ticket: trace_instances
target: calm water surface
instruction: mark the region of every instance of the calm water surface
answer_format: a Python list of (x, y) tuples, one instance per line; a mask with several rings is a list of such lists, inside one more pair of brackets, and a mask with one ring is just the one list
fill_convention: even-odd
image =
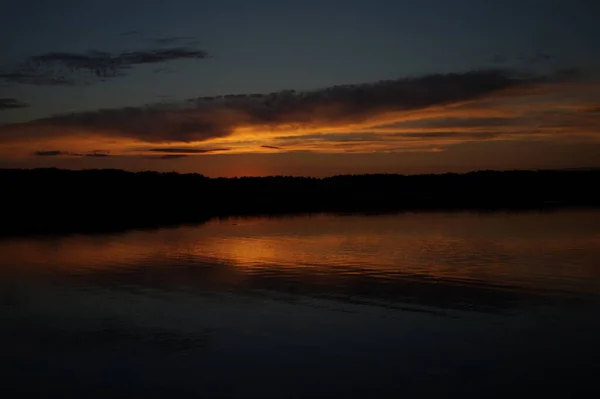
[(477, 397), (522, 393), (581, 396), (600, 390), (597, 375), (600, 358), (600, 211), (564, 210), (540, 213), (413, 213), (377, 216), (339, 216), (323, 215), (281, 218), (243, 218), (212, 221), (202, 225), (104, 235), (75, 235), (59, 237), (3, 238), (0, 242), (0, 357), (4, 379), (0, 392), (43, 397), (246, 397), (398, 397), (403, 394), (442, 393), (442, 397), (472, 394)]

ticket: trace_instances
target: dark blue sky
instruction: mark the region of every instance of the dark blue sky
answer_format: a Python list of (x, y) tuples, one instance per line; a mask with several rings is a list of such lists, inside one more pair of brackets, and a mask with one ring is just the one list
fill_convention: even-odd
[(5, 1), (0, 8), (0, 65), (5, 67), (21, 61), (27, 57), (52, 51), (85, 52), (92, 50), (118, 52), (157, 47), (148, 39), (186, 36), (198, 41), (197, 46), (214, 57), (208, 60), (172, 62), (167, 66), (174, 72), (157, 74), (149, 72), (157, 67), (139, 68), (135, 74), (90, 87), (47, 88), (16, 85), (0, 88), (4, 97), (15, 97), (33, 104), (30, 109), (13, 111), (4, 118), (19, 119), (59, 112), (127, 105), (137, 105), (169, 99), (182, 99), (196, 96), (239, 93), (267, 92), (285, 89), (311, 89), (343, 83), (354, 83), (436, 72), (461, 71), (489, 65), (490, 58), (498, 54), (517, 64), (519, 56), (530, 57), (540, 52), (556, 56), (556, 61), (567, 65), (597, 63), (600, 55), (600, 26), (596, 23), (600, 10), (600, 2), (575, 0), (515, 0), (491, 1), (465, 0), (378, 0), (362, 1), (354, 0), (254, 1), (234, 0), (212, 1), (175, 0), (167, 1), (106, 0), (102, 1), (62, 0), (46, 1), (31, 0), (20, 2)]
[[(1, 1), (0, 9), (0, 126), (33, 121), (50, 116), (109, 108), (118, 109), (163, 103), (177, 103), (201, 96), (276, 92), (284, 89), (311, 90), (334, 86), (451, 72), (462, 73), (493, 68), (503, 68), (545, 74), (572, 67), (594, 73), (600, 65), (600, 0), (410, 0), (306, 0), (302, 1), (248, 0), (195, 1), (191, 0), (150, 1), (124, 0), (30, 0), (26, 1)], [(120, 62), (115, 75), (95, 77), (98, 61), (92, 66), (85, 63), (90, 54), (105, 54), (102, 62)], [(50, 84), (22, 75), (31, 73), (32, 67), (36, 73), (52, 71), (78, 81), (73, 84)], [(247, 144), (258, 145), (255, 120), (253, 135), (244, 133), (245, 119), (236, 125), (239, 147)], [(116, 129), (114, 120), (99, 123), (96, 117), (91, 127), (107, 130)], [(590, 100), (585, 107), (595, 107), (593, 94), (577, 92), (576, 96)], [(144, 141), (137, 121), (134, 139)], [(275, 148), (281, 143), (272, 138), (267, 144)], [(171, 54), (182, 49), (191, 53), (184, 56)], [(148, 60), (162, 50), (161, 60)], [(210, 140), (225, 133), (211, 131)], [(67, 127), (79, 122), (59, 120)], [(591, 122), (586, 120), (585, 129), (590, 130)], [(413, 148), (426, 148), (413, 143)], [(83, 127), (90, 127), (87, 119)]]

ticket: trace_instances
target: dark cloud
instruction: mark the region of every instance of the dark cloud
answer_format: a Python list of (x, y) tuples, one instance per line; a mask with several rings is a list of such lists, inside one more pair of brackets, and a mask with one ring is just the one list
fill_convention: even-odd
[[(115, 136), (150, 142), (185, 142), (202, 141), (231, 135), (237, 128), (251, 126), (262, 129), (273, 129), (318, 128), (324, 126), (341, 126), (351, 123), (361, 123), (377, 116), (392, 112), (410, 111), (488, 97), (511, 88), (513, 95), (518, 96), (518, 89), (527, 89), (556, 80), (555, 76), (536, 76), (520, 74), (507, 70), (478, 70), (464, 73), (439, 74), (362, 84), (334, 86), (318, 90), (303, 92), (288, 90), (267, 94), (232, 95), (191, 99), (179, 106), (158, 104), (141, 107), (130, 107), (60, 115), (37, 120), (26, 124), (33, 132), (51, 128), (55, 134), (66, 134), (70, 130), (85, 130), (109, 136)], [(136, 62), (151, 61), (154, 57), (137, 55)], [(20, 129), (24, 125), (12, 125), (0, 130)], [(450, 121), (444, 126), (452, 126), (454, 122)]]
[(78, 82), (74, 79), (68, 77), (63, 74), (52, 71), (44, 71), (40, 70), (36, 71), (31, 71), (24, 69), (23, 71), (11, 72), (0, 72), (0, 79), (10, 83), (26, 84), (44, 86), (73, 86), (78, 84), (82, 84), (85, 82)]
[(84, 156), (89, 157), (107, 157), (111, 155), (109, 153), (101, 152), (90, 152), (92, 153), (87, 153), (83, 154)]
[(38, 151), (34, 152), (34, 155), (39, 156), (55, 156), (66, 155), (70, 155), (70, 153), (68, 152), (55, 150), (51, 150), (49, 151)]
[(172, 159), (179, 159), (188, 157), (188, 155), (182, 154), (169, 154), (158, 157), (157, 159), (167, 160)]
[(106, 157), (110, 155), (108, 151), (92, 151), (84, 153), (80, 153), (68, 151), (54, 150), (45, 150), (43, 151), (35, 151), (33, 155), (40, 156), (52, 156), (50, 157), (59, 156), (67, 156), (88, 157)]
[(275, 149), (277, 150), (282, 148), (278, 146), (266, 145), (262, 145), (259, 147), (269, 149)]
[(456, 118), (457, 117), (447, 117), (445, 118), (434, 118), (402, 122), (392, 124), (383, 126), (381, 127), (408, 128), (412, 127), (435, 128), (446, 128), (487, 127), (492, 127), (505, 126), (515, 124), (518, 122), (518, 118), (488, 117)]
[(163, 148), (151, 148), (146, 151), (165, 153), (193, 154), (199, 154), (230, 150), (227, 148), (203, 149), (191, 148), (176, 148), (167, 147)]
[(161, 62), (185, 59), (201, 59), (208, 58), (208, 53), (202, 50), (192, 50), (184, 48), (172, 48), (170, 49), (165, 49), (149, 51), (140, 51), (127, 53), (123, 53), (116, 57), (117, 62), (121, 63), (126, 66), (130, 66), (140, 64), (157, 63)]
[(139, 31), (134, 30), (131, 30), (127, 31), (120, 33), (120, 36), (131, 36), (139, 34)]
[(287, 143), (291, 142), (298, 143), (310, 141), (337, 142), (351, 142), (374, 141), (385, 140), (384, 136), (380, 134), (369, 132), (361, 132), (357, 133), (323, 133), (289, 136), (284, 136), (276, 137), (275, 140), (282, 141)]
[(591, 106), (593, 107), (586, 108), (583, 112), (595, 114), (600, 114), (600, 106)]
[(483, 131), (499, 131), (514, 134), (516, 128), (522, 133), (538, 133), (538, 128), (560, 129), (577, 127), (589, 131), (597, 131), (600, 126), (600, 120), (591, 107), (578, 110), (555, 108), (550, 109), (533, 111), (521, 115), (502, 117), (472, 117), (468, 118), (458, 117), (433, 118), (401, 122), (382, 126), (378, 128), (407, 129), (413, 128), (430, 129), (479, 129)]
[(366, 142), (370, 143), (396, 141), (399, 139), (419, 140), (453, 138), (463, 140), (476, 139), (480, 140), (494, 138), (500, 136), (500, 133), (490, 132), (458, 132), (454, 131), (440, 132), (436, 131), (432, 132), (379, 133), (366, 132), (346, 133), (311, 134), (303, 135), (278, 137), (274, 139), (289, 145), (294, 145), (313, 142), (332, 143), (336, 143), (352, 145), (356, 143)]
[(25, 108), (29, 107), (29, 104), (22, 102), (12, 98), (0, 98), (0, 111), (4, 110), (15, 109)]
[(14, 83), (38, 85), (71, 85), (87, 83), (93, 78), (102, 80), (126, 75), (129, 70), (138, 65), (150, 64), (189, 59), (204, 59), (209, 57), (206, 51), (186, 48), (168, 48), (143, 51), (126, 52), (115, 54), (98, 51), (91, 51), (87, 53), (52, 52), (30, 57), (17, 67), (0, 72), (0, 79)]
[(489, 132), (460, 132), (450, 131), (448, 132), (421, 132), (399, 133), (394, 133), (389, 136), (399, 138), (420, 139), (441, 139), (445, 138), (460, 139), (476, 139), (480, 140), (485, 139), (489, 139), (501, 136), (501, 133)]
[(584, 134), (597, 133), (600, 126), (600, 114), (594, 112), (593, 106), (574, 108), (556, 106), (541, 110), (534, 110), (521, 114), (503, 117), (439, 117), (419, 119), (373, 127), (373, 130), (389, 137), (439, 138), (452, 137), (466, 139), (483, 139), (509, 135), (516, 136), (554, 134)]

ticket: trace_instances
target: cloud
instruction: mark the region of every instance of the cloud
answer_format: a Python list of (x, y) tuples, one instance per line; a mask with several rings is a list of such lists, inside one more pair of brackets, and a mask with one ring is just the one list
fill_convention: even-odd
[(51, 150), (49, 151), (38, 151), (34, 152), (34, 155), (39, 156), (53, 156), (66, 155), (70, 155), (70, 153), (65, 151)]
[(54, 150), (44, 150), (42, 151), (35, 151), (33, 154), (37, 156), (49, 157), (64, 156), (88, 157), (107, 157), (110, 155), (109, 152), (96, 150), (85, 153), (74, 152), (70, 151)]
[[(485, 139), (499, 137), (500, 133), (480, 132), (470, 132), (450, 131), (444, 132), (435, 131), (431, 132), (410, 132), (381, 134), (377, 133), (352, 132), (348, 133), (315, 134), (296, 136), (277, 137), (275, 140), (286, 144), (293, 143), (323, 142), (334, 143), (354, 143), (367, 142), (371, 143), (378, 142), (383, 142), (387, 143), (404, 139), (420, 139), (424, 140), (431, 139), (450, 138), (463, 140), (464, 139)], [(270, 148), (270, 146), (265, 147)]]
[(0, 111), (4, 110), (15, 109), (25, 108), (29, 107), (29, 104), (22, 102), (12, 98), (0, 98)]
[(226, 151), (230, 149), (226, 148), (203, 149), (193, 148), (178, 148), (167, 147), (163, 148), (151, 148), (146, 151), (155, 152), (170, 153), (193, 154), (200, 154), (221, 151)]
[(600, 116), (586, 109), (578, 110), (569, 109), (564, 107), (560, 107), (529, 111), (521, 114), (503, 117), (455, 117), (431, 118), (405, 121), (383, 126), (373, 127), (376, 132), (395, 132), (400, 133), (415, 130), (426, 132), (457, 132), (464, 131), (509, 134), (533, 134), (545, 131), (551, 131), (558, 135), (562, 132), (571, 134), (576, 132), (585, 133), (600, 133)]
[[(483, 70), (463, 73), (440, 74), (363, 84), (343, 85), (305, 92), (289, 90), (269, 94), (231, 95), (219, 97), (202, 97), (189, 100), (182, 106), (160, 106), (130, 107), (61, 115), (30, 122), (29, 127), (44, 128), (88, 130), (109, 136), (116, 136), (149, 142), (192, 142), (230, 136), (240, 127), (252, 127), (263, 129), (296, 129), (320, 126), (343, 126), (348, 124), (364, 122), (387, 113), (403, 112), (482, 98), (504, 90), (527, 87), (545, 82), (547, 78), (521, 75), (505, 70)], [(142, 55), (130, 56), (138, 62), (146, 62), (167, 56), (163, 52), (159, 55)], [(48, 58), (55, 60), (66, 60), (69, 56), (57, 55)], [(77, 59), (73, 63), (85, 62)]]
[(384, 136), (376, 133), (368, 132), (346, 132), (342, 133), (321, 133), (301, 135), (283, 136), (275, 137), (274, 140), (285, 143), (294, 142), (322, 141), (333, 142), (351, 142), (374, 141), (386, 139)]
[(158, 159), (167, 160), (172, 159), (179, 159), (188, 157), (188, 155), (182, 154), (168, 154), (158, 157), (155, 158)]
[(125, 66), (131, 66), (139, 64), (157, 63), (162, 62), (186, 59), (203, 59), (208, 58), (208, 53), (202, 50), (193, 50), (182, 48), (172, 48), (170, 49), (164, 49), (149, 51), (140, 51), (120, 54), (119, 56), (115, 57), (116, 62), (120, 63)]
[(526, 74), (515, 71), (494, 69), (447, 74), (438, 74), (361, 84), (333, 86), (311, 91), (286, 90), (268, 94), (237, 94), (213, 97), (197, 97), (178, 103), (157, 103), (139, 107), (127, 107), (59, 115), (24, 123), (0, 126), (0, 143), (12, 143), (13, 147), (44, 143), (46, 148), (69, 148), (82, 153), (101, 146), (117, 154), (200, 154), (224, 151), (230, 153), (257, 152), (285, 148), (285, 151), (344, 152), (435, 151), (460, 142), (508, 139), (528, 135), (532, 137), (575, 133), (581, 135), (598, 133), (598, 114), (593, 111), (599, 102), (592, 97), (582, 103), (582, 90), (591, 91), (595, 86), (582, 82), (578, 74), (551, 73), (547, 75)]
[(485, 132), (461, 132), (452, 131), (448, 132), (426, 132), (404, 133), (395, 133), (390, 136), (398, 138), (421, 139), (432, 139), (449, 138), (461, 140), (469, 139), (473, 139), (482, 140), (494, 138), (501, 136), (501, 133)]
[(515, 122), (515, 118), (491, 117), (478, 117), (466, 118), (447, 117), (443, 118), (435, 118), (403, 122), (382, 126), (380, 128), (414, 128), (418, 127), (426, 129), (429, 128), (441, 128), (443, 129), (456, 127), (461, 128), (473, 127), (506, 126)]
[(181, 47), (175, 47), (142, 51), (124, 52), (115, 54), (99, 51), (92, 51), (85, 53), (59, 52), (53, 52), (32, 56), (28, 58), (18, 66), (4, 71), (0, 71), (0, 80), (13, 83), (37, 85), (72, 85), (89, 83), (92, 78), (102, 80), (126, 75), (133, 67), (146, 64), (152, 64), (189, 59), (204, 59), (209, 57), (206, 51)]
[(379, 133), (369, 132), (324, 133), (293, 136), (273, 137), (273, 142), (285, 146), (286, 150), (291, 151), (302, 150), (335, 153), (343, 152), (347, 153), (390, 152), (400, 153), (411, 152), (441, 152), (448, 146), (463, 142), (488, 140), (502, 137), (500, 133), (478, 132), (465, 132), (453, 131), (441, 132), (428, 132)]
[(4, 72), (0, 72), (0, 80), (3, 80), (8, 83), (25, 84), (43, 86), (73, 86), (79, 84), (76, 80), (68, 77), (61, 73), (57, 73), (51, 70), (49, 71), (38, 70), (36, 71), (24, 69), (23, 71)]
[(110, 154), (106, 152), (93, 152), (89, 153), (83, 154), (83, 156), (90, 157), (106, 157), (110, 156)]
[(585, 109), (584, 112), (586, 112), (596, 114), (600, 114), (600, 106), (592, 106), (590, 107)]

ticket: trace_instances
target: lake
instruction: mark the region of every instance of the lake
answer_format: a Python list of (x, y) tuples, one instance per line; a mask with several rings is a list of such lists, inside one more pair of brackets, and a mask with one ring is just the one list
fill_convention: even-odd
[(217, 219), (200, 225), (93, 235), (18, 237), (0, 239), (0, 357), (4, 376), (0, 391), (18, 397), (33, 394), (43, 397), (196, 397), (201, 398), (392, 397), (438, 393), (445, 397), (490, 397), (515, 393), (581, 395), (600, 390), (596, 379), (600, 360), (600, 210), (560, 210), (539, 212), (428, 212), (385, 215), (322, 215)]

